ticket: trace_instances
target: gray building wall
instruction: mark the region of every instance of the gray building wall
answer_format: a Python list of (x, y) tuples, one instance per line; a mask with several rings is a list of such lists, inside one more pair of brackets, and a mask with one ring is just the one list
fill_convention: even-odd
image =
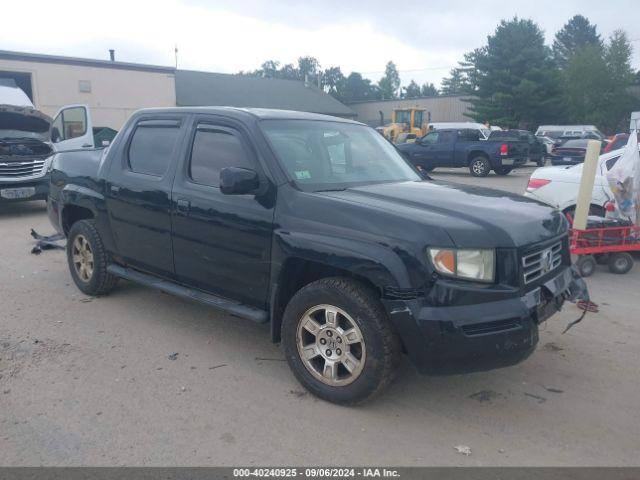
[(460, 122), (473, 121), (464, 114), (469, 112), (470, 104), (467, 100), (469, 96), (440, 96), (436, 97), (424, 97), (396, 100), (370, 101), (364, 102), (350, 103), (348, 106), (357, 113), (357, 120), (372, 126), (381, 126), (380, 111), (384, 116), (384, 124), (390, 123), (392, 118), (392, 113), (393, 109), (421, 108), (426, 110), (425, 120), (431, 122)]

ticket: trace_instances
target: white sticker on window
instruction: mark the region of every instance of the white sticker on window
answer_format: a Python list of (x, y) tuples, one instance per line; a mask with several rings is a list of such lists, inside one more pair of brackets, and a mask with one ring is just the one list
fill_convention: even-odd
[(307, 170), (303, 170), (301, 171), (295, 171), (296, 178), (299, 180), (310, 179), (311, 177), (311, 175), (309, 171)]

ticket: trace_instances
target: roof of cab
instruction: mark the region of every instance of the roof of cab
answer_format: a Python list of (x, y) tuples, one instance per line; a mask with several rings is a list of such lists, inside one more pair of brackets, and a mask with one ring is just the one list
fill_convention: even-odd
[(150, 108), (138, 110), (135, 114), (139, 115), (153, 113), (153, 114), (164, 113), (195, 113), (204, 114), (208, 113), (238, 118), (249, 116), (257, 119), (300, 120), (328, 121), (364, 125), (362, 123), (347, 119), (328, 115), (306, 112), (290, 110), (255, 108), (245, 108), (222, 106), (202, 106), (200, 107), (182, 107), (160, 108)]

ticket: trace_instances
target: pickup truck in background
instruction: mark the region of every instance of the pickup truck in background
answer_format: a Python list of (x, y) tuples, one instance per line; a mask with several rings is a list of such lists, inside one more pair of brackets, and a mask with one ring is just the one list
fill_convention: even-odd
[(105, 295), (114, 289), (119, 277), (208, 305), (237, 317), (270, 324), (272, 341), (283, 343), (285, 357), (296, 378), (313, 394), (333, 402), (352, 405), (382, 391), (391, 381), (404, 351), (422, 373), (448, 373), (489, 369), (513, 364), (527, 358), (537, 345), (539, 325), (562, 307), (564, 301), (585, 294), (584, 283), (572, 273), (566, 219), (561, 213), (541, 203), (500, 191), (425, 181), (388, 141), (364, 124), (323, 115), (273, 110), (206, 107), (141, 110), (132, 116), (107, 150), (57, 153), (52, 164), (48, 212), (54, 227), (66, 235), (69, 271), (77, 287), (87, 295)]
[(94, 148), (91, 120), (87, 107), (83, 105), (73, 105), (62, 108), (53, 120), (47, 115), (36, 109), (27, 95), (11, 80), (2, 79), (0, 86), (0, 202), (32, 200), (46, 200), (49, 186), (48, 171), (53, 152), (57, 151)]
[(528, 143), (528, 155), (527, 160), (536, 164), (537, 166), (542, 167), (545, 165), (547, 158), (550, 152), (542, 137), (538, 137), (526, 130), (510, 129), (512, 130), (496, 130), (491, 132), (489, 139), (494, 141), (511, 140), (522, 141)]
[(473, 176), (480, 177), (486, 177), (492, 169), (497, 175), (506, 175), (514, 168), (526, 163), (528, 155), (528, 146), (527, 142), (515, 139), (489, 140), (481, 140), (478, 130), (462, 129), (444, 129), (431, 132), (412, 143), (397, 145), (397, 149), (416, 167), (428, 172), (438, 167), (468, 167)]

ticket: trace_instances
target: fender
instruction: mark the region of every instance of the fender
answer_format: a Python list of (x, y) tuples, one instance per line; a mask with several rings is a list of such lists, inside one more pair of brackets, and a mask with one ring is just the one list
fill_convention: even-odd
[(280, 335), (281, 315), (286, 305), (278, 305), (278, 290), (284, 285), (285, 265), (290, 260), (308, 261), (328, 267), (350, 272), (355, 276), (366, 279), (379, 289), (382, 296), (387, 288), (398, 289), (411, 289), (411, 279), (407, 267), (397, 253), (387, 246), (371, 243), (364, 243), (360, 238), (359, 240), (315, 234), (276, 230), (274, 234), (274, 240), (272, 252), (272, 266), (270, 285), (270, 313), (272, 338), (274, 342), (279, 341)]

